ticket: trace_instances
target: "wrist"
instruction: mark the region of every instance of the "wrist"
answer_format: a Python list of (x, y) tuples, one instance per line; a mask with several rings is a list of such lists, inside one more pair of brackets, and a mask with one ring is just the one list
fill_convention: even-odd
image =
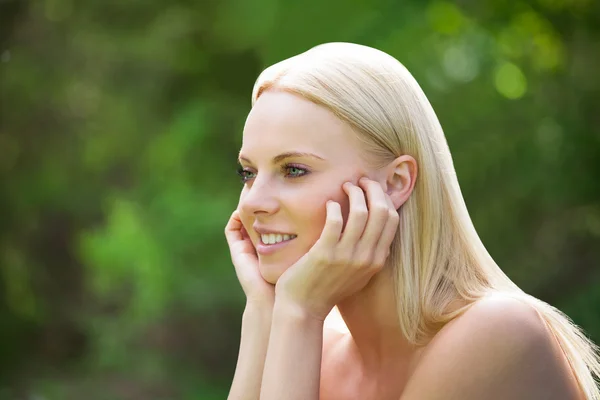
[(274, 302), (262, 301), (255, 301), (251, 302), (249, 300), (246, 304), (243, 315), (245, 317), (249, 316), (254, 317), (271, 317), (273, 313), (274, 306)]
[(279, 317), (288, 317), (299, 321), (312, 322), (323, 324), (328, 314), (327, 310), (317, 311), (305, 306), (291, 300), (279, 297), (281, 298), (276, 298), (273, 310), (273, 315)]
[(270, 298), (266, 297), (262, 297), (258, 298), (246, 298), (246, 304), (245, 308), (248, 309), (265, 311), (267, 310), (272, 312), (274, 305), (275, 301), (274, 297)]

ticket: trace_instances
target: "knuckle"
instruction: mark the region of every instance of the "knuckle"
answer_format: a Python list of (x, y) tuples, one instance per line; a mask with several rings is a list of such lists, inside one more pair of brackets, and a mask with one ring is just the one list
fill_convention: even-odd
[(351, 210), (354, 216), (358, 218), (365, 219), (368, 217), (368, 210), (365, 208), (367, 207), (357, 207)]
[(377, 182), (370, 179), (363, 179), (361, 182), (361, 184), (368, 188), (369, 187), (375, 187), (377, 184)]
[(311, 259), (313, 263), (321, 264), (322, 263), (326, 263), (328, 262), (328, 258), (326, 254), (322, 251), (318, 251), (313, 254), (312, 255)]
[(351, 186), (350, 191), (355, 193), (356, 194), (361, 195), (365, 192), (364, 191), (361, 187), (352, 185), (354, 186)]
[(367, 254), (361, 254), (361, 255), (354, 257), (352, 261), (352, 265), (356, 268), (362, 268), (367, 267), (372, 264), (373, 259), (372, 259), (371, 255)]
[(332, 252), (332, 257), (335, 262), (339, 264), (350, 264), (352, 263), (352, 259), (351, 255), (347, 251), (340, 249), (336, 250), (338, 251)]
[(317, 260), (320, 265), (330, 265), (334, 263), (334, 258), (332, 257), (328, 254), (322, 254)]
[(385, 263), (387, 256), (385, 257), (376, 257), (374, 261), (373, 261), (371, 265), (373, 270), (378, 270), (382, 269)]
[(389, 211), (389, 208), (385, 205), (381, 204), (377, 204), (373, 206), (373, 212), (374, 212), (378, 214), (382, 214), (387, 215)]
[(355, 255), (349, 254), (349, 255), (345, 257), (345, 264), (351, 266), (355, 268), (360, 268), (363, 264), (361, 259), (359, 258), (357, 259)]
[(373, 274), (378, 272), (382, 270), (384, 266), (384, 263), (382, 262), (375, 262), (371, 264), (370, 270)]
[(333, 262), (334, 262), (335, 258), (334, 253), (331, 251), (326, 250), (328, 249), (318, 249), (321, 250), (317, 252), (314, 258), (314, 259), (317, 263), (324, 264), (329, 264)]
[(335, 227), (338, 227), (343, 225), (343, 219), (338, 216), (332, 216), (328, 218), (328, 220), (329, 224)]

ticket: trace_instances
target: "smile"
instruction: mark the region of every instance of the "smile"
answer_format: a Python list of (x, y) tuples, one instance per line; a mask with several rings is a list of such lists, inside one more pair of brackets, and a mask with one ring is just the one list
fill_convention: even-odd
[(262, 256), (268, 256), (274, 254), (278, 252), (288, 245), (293, 242), (297, 235), (283, 234), (261, 234), (261, 240), (257, 243), (256, 248), (257, 253)]
[(297, 237), (297, 235), (289, 234), (262, 234), (260, 235), (261, 241), (261, 243), (267, 245), (271, 245), (291, 240)]

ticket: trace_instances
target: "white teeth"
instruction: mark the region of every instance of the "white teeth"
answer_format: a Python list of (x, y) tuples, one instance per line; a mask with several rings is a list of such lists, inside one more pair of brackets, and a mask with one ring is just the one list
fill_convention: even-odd
[(298, 236), (295, 235), (283, 234), (261, 234), (261, 241), (265, 244), (274, 244), (293, 239)]

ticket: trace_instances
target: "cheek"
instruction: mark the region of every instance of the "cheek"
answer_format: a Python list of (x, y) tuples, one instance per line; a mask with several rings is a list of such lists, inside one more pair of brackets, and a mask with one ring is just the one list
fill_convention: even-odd
[(289, 250), (268, 258), (259, 257), (261, 272), (266, 281), (274, 284), (283, 273), (309, 251), (320, 237), (326, 221), (326, 202), (331, 199), (337, 202), (341, 205), (344, 222), (347, 217), (349, 200), (342, 188), (340, 182), (339, 186), (327, 185), (320, 187), (313, 186), (311, 192), (293, 193), (288, 196), (282, 195), (280, 199), (282, 208), (283, 220), (289, 223), (288, 227), (293, 228), (299, 236), (297, 243)]
[(305, 251), (309, 250), (319, 238), (324, 226), (326, 218), (326, 212), (323, 200), (322, 199), (313, 199), (305, 201), (304, 205), (305, 209), (307, 210), (302, 217), (302, 230), (303, 238), (302, 242), (304, 243)]
[(306, 240), (302, 240), (309, 246), (312, 246), (319, 238), (325, 225), (327, 216), (326, 203), (330, 199), (340, 204), (342, 216), (345, 225), (347, 219), (349, 207), (349, 201), (348, 197), (341, 187), (341, 183), (334, 191), (330, 187), (328, 191), (323, 190), (320, 194), (312, 196), (306, 196), (306, 201), (302, 202), (301, 207), (305, 210), (302, 214), (301, 221)]
[[(348, 219), (350, 204), (349, 197), (340, 186), (340, 189), (330, 196), (330, 199), (338, 203), (340, 206), (343, 222), (343, 228), (345, 228)], [(324, 212), (325, 217), (327, 212)]]

